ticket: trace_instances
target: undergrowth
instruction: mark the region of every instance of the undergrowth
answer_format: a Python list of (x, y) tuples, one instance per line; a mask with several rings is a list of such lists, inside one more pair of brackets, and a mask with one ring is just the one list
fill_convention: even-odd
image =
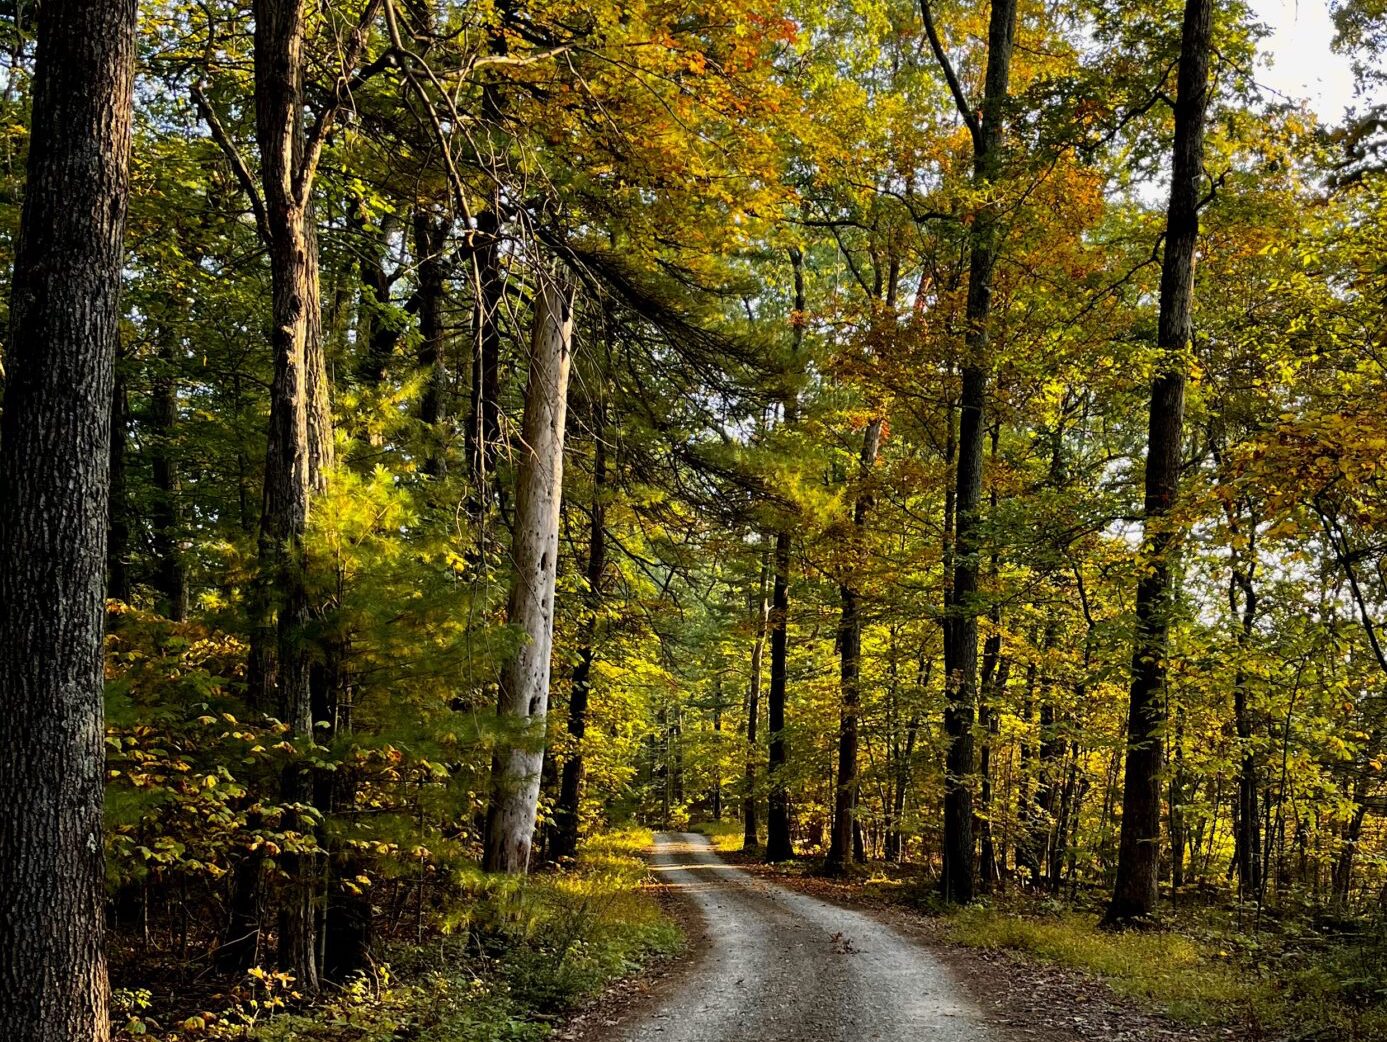
[(1247, 1039), (1332, 1039), (1355, 1042), (1387, 1039), (1387, 938), (1380, 927), (1351, 937), (1320, 937), (1307, 923), (1252, 935), (1211, 910), (1177, 917), (1162, 928), (1115, 933), (1098, 929), (1096, 914), (1040, 903), (1017, 906), (976, 905), (949, 913), (948, 927), (952, 938), (971, 947), (1015, 950), (1039, 961), (1081, 970), (1099, 977), (1117, 993), (1138, 999), (1184, 1022), (1239, 1029)]
[(677, 950), (682, 936), (645, 888), (646, 865), (641, 854), (652, 838), (645, 830), (632, 830), (596, 838), (586, 843), (577, 865), (565, 871), (531, 875), (527, 880), (474, 873), (456, 881), (461, 898), (427, 943), (392, 946), (381, 965), (314, 1007), (295, 1009), (292, 978), (258, 969), (224, 1008), (185, 1018), (170, 1029), (148, 1007), (147, 993), (123, 991), (113, 995), (118, 1038), (151, 1037), (172, 1041), (193, 1038), (244, 1039), (259, 1042), (398, 1042), (538, 1042), (562, 1014), (615, 979), (635, 971), (649, 958)]

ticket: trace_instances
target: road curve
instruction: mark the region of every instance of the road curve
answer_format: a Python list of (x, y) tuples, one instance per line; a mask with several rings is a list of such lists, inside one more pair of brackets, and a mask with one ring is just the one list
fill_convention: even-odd
[(769, 883), (722, 861), (702, 835), (657, 834), (652, 868), (657, 878), (695, 904), (706, 929), (692, 969), (653, 1007), (614, 1029), (613, 1042), (992, 1042), (981, 1012), (960, 991), (945, 968), (931, 953), (875, 919)]

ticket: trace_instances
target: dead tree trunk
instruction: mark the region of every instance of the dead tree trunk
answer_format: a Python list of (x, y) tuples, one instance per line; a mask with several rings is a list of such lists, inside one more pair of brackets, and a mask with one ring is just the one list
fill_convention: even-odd
[(515, 572), (508, 608), (508, 621), (521, 632), (524, 642), (502, 672), (498, 710), (502, 732), (493, 758), (491, 791), (485, 834), (483, 868), (516, 874), (528, 871), (543, 759), (550, 677), (568, 379), (570, 368), (573, 321), (573, 292), (551, 273), (542, 273), (537, 289), (523, 421), (512, 556)]
[(0, 708), (6, 719), (0, 742), (0, 1021), (16, 1042), (104, 1041), (109, 1033), (103, 927), (105, 896), (102, 845), (104, 752), (102, 639), (104, 612), (113, 364), (119, 329), (122, 254), (131, 134), (136, 15), (134, 0), (55, 0), (40, 6), (27, 179), (12, 284), (7, 380), (0, 429)]

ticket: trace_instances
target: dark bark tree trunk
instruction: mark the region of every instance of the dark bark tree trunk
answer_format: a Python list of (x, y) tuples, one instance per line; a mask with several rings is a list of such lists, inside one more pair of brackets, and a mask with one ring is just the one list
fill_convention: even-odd
[(588, 553), (585, 575), (587, 587), (584, 598), (584, 613), (579, 632), (579, 655), (573, 671), (567, 723), (570, 747), (562, 769), (559, 798), (556, 803), (554, 837), (550, 854), (552, 860), (576, 857), (579, 838), (580, 804), (585, 771), (584, 750), (592, 670), (596, 657), (597, 618), (602, 606), (602, 584), (606, 566), (606, 528), (605, 505), (607, 470), (606, 428), (604, 406), (599, 403), (594, 406), (592, 427), (594, 443), (593, 480)]
[(759, 757), (758, 736), (764, 651), (768, 620), (767, 592), (770, 579), (770, 556), (763, 547), (757, 592), (752, 599), (753, 619), (755, 628), (751, 656), (747, 703), (743, 808), (743, 851), (750, 851), (759, 848), (759, 838), (756, 790)]
[(543, 762), (551, 663), (567, 392), (571, 359), (574, 302), (571, 290), (553, 273), (544, 273), (537, 288), (521, 438), (522, 454), (518, 470), (514, 536), (511, 553), (516, 569), (508, 609), (508, 620), (526, 639), (502, 672), (497, 715), (507, 732), (499, 738), (493, 759), (491, 792), (485, 831), (483, 869), (521, 875), (528, 870)]
[(498, 210), (494, 207), (477, 215), (476, 245), (472, 253), (473, 292), (476, 299), (473, 334), (474, 338), (471, 372), (470, 408), (465, 438), (471, 479), (481, 498), (490, 479), (499, 447), (500, 427), (499, 399), (500, 319), (504, 287), (500, 261), (499, 238), (501, 224)]
[(418, 273), (417, 307), (420, 331), (418, 363), (425, 376), (425, 388), (419, 404), (419, 418), (427, 429), (428, 446), (424, 469), (429, 475), (440, 476), (445, 470), (443, 446), (437, 429), (445, 414), (446, 364), (446, 331), (443, 315), (446, 287), (443, 253), (447, 235), (447, 225), (422, 206), (414, 214), (414, 236)]
[(356, 375), (360, 383), (373, 387), (383, 380), (402, 331), (390, 314), (393, 281), (385, 266), (385, 262), (392, 225), (390, 219), (383, 219), (379, 230), (374, 235), (366, 229), (366, 217), (358, 212), (351, 215), (350, 223), (363, 240), (360, 248), (359, 271), (362, 287), (356, 333), (363, 352), (357, 360)]
[[(953, 555), (945, 644), (946, 688), (945, 730), (949, 741), (946, 757), (942, 893), (947, 900), (964, 904), (972, 899), (974, 884), (974, 851), (972, 790), (974, 771), (973, 723), (977, 696), (979, 532), (984, 446), (984, 411), (988, 378), (988, 348), (994, 268), (1000, 245), (999, 213), (990, 202), (974, 214), (970, 254), (964, 361), (962, 366)], [(1001, 173), (1005, 113), (1016, 24), (1017, 0), (993, 0), (990, 11), (987, 58), (981, 116), (974, 116), (938, 40), (927, 0), (921, 3), (932, 48), (946, 75), (973, 140), (973, 183), (985, 194)]]
[[(336, 109), (332, 102), (319, 114), (311, 141), (305, 127), (304, 91), (306, 0), (254, 0), (254, 93), (262, 195), (259, 202), (271, 270), (272, 300), (270, 417), (259, 542), (259, 586), (255, 598), (250, 663), (251, 699), (267, 708), (273, 695), (278, 714), (295, 738), (310, 741), (314, 733), (314, 672), (306, 632), (312, 617), (305, 582), (306, 560), (303, 542), (312, 497), (325, 489), (334, 458), (329, 382), (320, 308), (318, 239), (311, 203), (318, 152)], [(295, 976), (298, 990), (311, 996), (319, 987), (318, 929), (319, 867), (313, 855), (283, 855), (279, 865), (289, 880), (283, 887), (279, 921), (279, 962)], [(308, 804), (316, 794), (311, 770), (293, 763), (283, 773), (281, 797), (288, 803)], [(368, 0), (359, 26), (340, 54), (345, 67), (352, 68), (365, 45), (368, 27), (380, 3)], [(285, 824), (288, 829), (306, 829), (306, 823), (291, 818)], [(342, 86), (337, 84), (333, 96), (341, 101)]]
[[(768, 697), (768, 722), (769, 738), (767, 832), (766, 860), (773, 863), (788, 860), (794, 856), (790, 825), (790, 801), (783, 774), (788, 758), (788, 747), (784, 731), (787, 690), (788, 638), (788, 596), (792, 532), (786, 523), (775, 535), (772, 601), (770, 618), (771, 638), (771, 661)], [(796, 247), (790, 253), (793, 271), (794, 289), (793, 312), (791, 318), (794, 355), (797, 360), (803, 343), (806, 300), (803, 255)], [(798, 422), (798, 395), (796, 390), (788, 390), (783, 405), (783, 423), (788, 426)]]
[(875, 500), (869, 483), (880, 445), (882, 422), (878, 417), (869, 423), (864, 432), (860, 458), (862, 487), (857, 495), (853, 515), (854, 540), (853, 559), (846, 566), (846, 577), (840, 586), (841, 614), (839, 628), (840, 678), (842, 704), (838, 748), (838, 773), (831, 840), (824, 871), (831, 875), (846, 874), (852, 851), (859, 789), (858, 760), (862, 623), (859, 579), (850, 573), (860, 565), (857, 559), (864, 552), (863, 543), (867, 517)]
[(0, 423), (0, 708), (7, 719), (0, 740), (0, 1023), (16, 1042), (103, 1041), (109, 1036), (103, 918), (105, 900), (102, 835), (104, 747), (102, 650), (114, 357), (119, 333), (122, 245), (128, 188), (136, 25), (135, 0), (51, 0), (39, 8), (31, 131), (25, 192), (13, 277), (4, 408)]
[(1158, 347), (1164, 356), (1151, 390), (1144, 512), (1146, 523), (1142, 555), (1147, 567), (1138, 583), (1126, 763), (1118, 863), (1113, 897), (1104, 919), (1109, 926), (1121, 926), (1153, 915), (1157, 902), (1160, 831), (1160, 778), (1163, 756), (1164, 690), (1172, 595), (1171, 560), (1176, 540), (1167, 518), (1176, 496), (1180, 472), (1186, 357), (1193, 334), (1191, 313), (1195, 255), (1199, 229), (1198, 205), (1207, 101), (1212, 0), (1186, 0), (1177, 84), (1171, 186), (1160, 292)]
[(161, 342), (152, 387), (150, 415), (151, 434), (149, 447), (155, 493), (151, 511), (151, 524), (155, 557), (155, 586), (160, 598), (160, 611), (169, 618), (180, 622), (186, 618), (188, 603), (186, 571), (181, 552), (182, 533), (179, 478), (175, 445), (177, 426), (177, 337), (166, 328), (160, 332)]
[[(311, 659), (305, 636), (310, 616), (304, 580), (304, 538), (313, 486), (310, 461), (310, 343), (319, 321), (310, 313), (317, 305), (315, 238), (311, 233), (308, 203), (295, 186), (302, 149), (304, 13), (301, 0), (259, 0), (255, 5), (255, 82), (257, 139), (260, 147), (265, 206), (269, 221), (272, 288), (272, 382), (259, 557), (274, 619), (274, 690), (278, 716), (298, 739), (312, 736)], [(314, 858), (304, 855), (282, 856), (281, 866), (287, 875), (279, 921), (279, 962), (306, 995), (318, 989)], [(289, 804), (308, 804), (313, 797), (309, 770), (291, 763), (284, 772), (281, 796)], [(305, 828), (305, 822), (290, 820), (288, 828)]]
[(117, 344), (117, 356), (114, 368), (110, 424), (108, 528), (107, 532), (107, 598), (127, 604), (131, 598), (131, 583), (129, 569), (130, 530), (126, 459), (128, 438), (129, 406), (126, 376), (123, 371), (124, 351)]

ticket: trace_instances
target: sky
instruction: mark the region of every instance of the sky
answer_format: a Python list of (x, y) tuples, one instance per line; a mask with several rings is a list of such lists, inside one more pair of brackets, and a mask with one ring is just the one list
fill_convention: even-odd
[(1308, 102), (1311, 109), (1328, 122), (1338, 121), (1354, 100), (1354, 82), (1348, 59), (1332, 53), (1333, 27), (1330, 17), (1328, 0), (1247, 0), (1257, 18), (1272, 28), (1271, 35), (1263, 41), (1264, 63), (1257, 82), (1295, 100)]

